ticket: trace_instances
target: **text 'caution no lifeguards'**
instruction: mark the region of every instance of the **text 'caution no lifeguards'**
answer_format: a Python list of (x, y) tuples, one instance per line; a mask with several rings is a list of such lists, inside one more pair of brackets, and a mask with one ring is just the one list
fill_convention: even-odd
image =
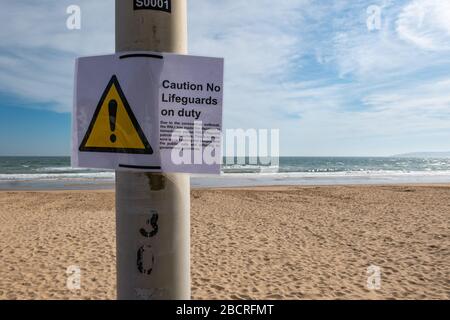
[(82, 57), (76, 59), (75, 72), (74, 105), (72, 123), (72, 152), (71, 163), (73, 167), (86, 168), (113, 169), (117, 171), (130, 171), (153, 172), (209, 174), (220, 174), (222, 157), (222, 130), (223, 78), (224, 62), (223, 58), (204, 57), (145, 51), (132, 51), (100, 56)]

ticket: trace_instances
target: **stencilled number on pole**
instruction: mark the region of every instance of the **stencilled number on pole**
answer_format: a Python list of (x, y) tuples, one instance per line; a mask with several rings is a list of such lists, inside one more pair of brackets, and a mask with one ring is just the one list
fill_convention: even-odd
[[(155, 261), (153, 249), (150, 244), (145, 244), (140, 246), (137, 252), (137, 268), (139, 272), (145, 275), (151, 275)], [(145, 216), (145, 226), (139, 229), (139, 233), (143, 238), (147, 240), (152, 238), (157, 235), (158, 231), (158, 214), (156, 211), (152, 210), (150, 219), (148, 215)]]
[(154, 261), (154, 256), (152, 248), (150, 245), (143, 245), (138, 249), (137, 256), (137, 265), (139, 272), (143, 274), (150, 275), (153, 269)]
[(140, 229), (140, 234), (145, 237), (148, 238), (150, 238), (156, 235), (158, 231), (158, 223), (157, 225), (158, 218), (158, 214), (154, 212), (151, 218), (146, 220), (146, 225), (150, 225), (151, 227), (151, 229), (150, 230), (144, 227)]
[(134, 0), (134, 10), (146, 10), (144, 9), (151, 10), (163, 11), (166, 12), (171, 13), (171, 0)]

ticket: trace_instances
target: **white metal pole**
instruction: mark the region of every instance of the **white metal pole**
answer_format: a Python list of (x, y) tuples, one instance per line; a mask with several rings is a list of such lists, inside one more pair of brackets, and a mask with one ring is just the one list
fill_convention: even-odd
[[(116, 172), (116, 210), (117, 284), (117, 298), (130, 300), (139, 299), (169, 299), (173, 300), (190, 299), (190, 186), (189, 175), (179, 174), (163, 174)], [(116, 52), (139, 50), (144, 50), (164, 52), (187, 53), (187, 17), (186, 0), (168, 0), (171, 4), (171, 13), (153, 10), (134, 10), (134, 0), (116, 0)]]

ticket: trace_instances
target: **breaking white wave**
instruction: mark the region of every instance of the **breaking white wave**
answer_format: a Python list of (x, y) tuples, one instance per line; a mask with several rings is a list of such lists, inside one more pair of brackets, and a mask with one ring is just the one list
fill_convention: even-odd
[(62, 180), (71, 180), (75, 181), (80, 180), (114, 180), (114, 172), (96, 172), (94, 173), (53, 173), (31, 174), (0, 174), (0, 181), (9, 181), (7, 182), (16, 181), (39, 181)]
[[(431, 178), (435, 177), (450, 178), (450, 171), (396, 171), (380, 170), (378, 171), (357, 171), (335, 172), (270, 172), (266, 171), (260, 172), (234, 172), (223, 173), (219, 176), (211, 175), (191, 175), (195, 178), (210, 179), (246, 179), (269, 180), (274, 179), (281, 180), (325, 178), (333, 179), (340, 178), (355, 178), (372, 179), (383, 178), (388, 179), (390, 178), (395, 179), (400, 177), (409, 178), (415, 178), (426, 177)], [(0, 174), (0, 181), (10, 181), (19, 180), (17, 181), (46, 180), (113, 180), (115, 176), (114, 171), (98, 172), (100, 171), (82, 172), (86, 169), (73, 169), (69, 168), (57, 168), (63, 173), (59, 173), (52, 169), (54, 173), (38, 173), (16, 174)], [(47, 172), (49, 168), (45, 168)], [(73, 172), (65, 172), (70, 170)]]
[(45, 167), (33, 169), (37, 172), (48, 173), (62, 173), (60, 172), (74, 173), (81, 172), (79, 173), (94, 172), (99, 172), (99, 170), (97, 169), (76, 168), (75, 168), (67, 166), (65, 167)]

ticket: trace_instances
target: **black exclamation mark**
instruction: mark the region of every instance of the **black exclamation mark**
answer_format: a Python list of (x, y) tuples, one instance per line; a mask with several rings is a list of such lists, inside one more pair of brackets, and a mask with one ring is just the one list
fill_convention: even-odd
[[(112, 99), (114, 100), (110, 100), (109, 105), (109, 122), (111, 131), (114, 132), (116, 127), (116, 122), (117, 108), (117, 104), (116, 100)], [(115, 143), (117, 138), (115, 134), (111, 134), (110, 139), (112, 143)]]

